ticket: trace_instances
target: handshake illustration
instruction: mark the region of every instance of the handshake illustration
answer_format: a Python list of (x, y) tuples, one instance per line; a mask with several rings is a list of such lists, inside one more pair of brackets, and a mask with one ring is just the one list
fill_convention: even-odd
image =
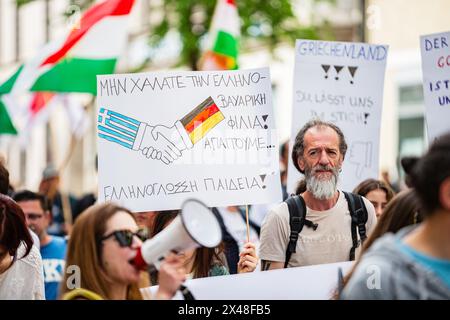
[(213, 128), (225, 118), (211, 97), (208, 98), (186, 115), (180, 120), (176, 120), (174, 124), (170, 127), (165, 126), (160, 124), (153, 126), (105, 108), (100, 108), (98, 118), (98, 137), (119, 144), (126, 148), (141, 152), (145, 157), (150, 159), (159, 160), (167, 165), (181, 157), (184, 150), (190, 149), (200, 140)]

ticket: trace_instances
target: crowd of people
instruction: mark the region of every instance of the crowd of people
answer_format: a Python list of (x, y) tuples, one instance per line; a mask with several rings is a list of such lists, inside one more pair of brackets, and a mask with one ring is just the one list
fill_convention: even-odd
[[(53, 168), (46, 168), (39, 191), (20, 190), (14, 191), (10, 184), (8, 170), (0, 164), (0, 299), (171, 299), (186, 279), (194, 279), (355, 260), (352, 270), (337, 284), (334, 299), (450, 299), (450, 133), (435, 140), (424, 156), (402, 160), (408, 189), (395, 193), (389, 181), (372, 179), (362, 181), (351, 193), (337, 188), (348, 145), (343, 132), (335, 124), (313, 119), (299, 131), (294, 141), (290, 156), (286, 142), (280, 151), (283, 203), (251, 208), (248, 227), (244, 209), (238, 206), (211, 209), (221, 227), (223, 236), (221, 244), (213, 248), (200, 247), (182, 252), (168, 253), (157, 269), (142, 270), (135, 265), (135, 257), (143, 242), (161, 232), (180, 214), (179, 210), (134, 213), (113, 203), (95, 203), (95, 197), (83, 198), (81, 202), (59, 191), (59, 173)], [(294, 194), (288, 195), (286, 189), (286, 169), (289, 156), (295, 167), (304, 177), (298, 184)], [(146, 297), (140, 289), (159, 284), (158, 291), (151, 297)]]

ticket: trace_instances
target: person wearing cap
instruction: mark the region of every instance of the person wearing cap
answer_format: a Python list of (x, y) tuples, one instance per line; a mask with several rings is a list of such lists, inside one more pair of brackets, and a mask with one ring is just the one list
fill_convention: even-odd
[(76, 198), (69, 194), (63, 194), (59, 189), (60, 178), (59, 171), (51, 164), (44, 169), (41, 182), (39, 186), (39, 192), (45, 195), (52, 205), (51, 209), (52, 221), (48, 229), (49, 234), (57, 236), (64, 236), (69, 233), (72, 222), (72, 213), (75, 212), (77, 202)]

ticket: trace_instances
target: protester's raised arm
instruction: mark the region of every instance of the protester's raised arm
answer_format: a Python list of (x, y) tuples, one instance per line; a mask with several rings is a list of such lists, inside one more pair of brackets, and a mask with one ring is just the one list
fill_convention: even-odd
[(250, 242), (249, 242), (244, 245), (244, 250), (239, 254), (240, 258), (238, 264), (238, 273), (241, 273), (252, 272), (255, 270), (258, 263), (258, 258), (256, 254), (256, 248), (254, 244)]

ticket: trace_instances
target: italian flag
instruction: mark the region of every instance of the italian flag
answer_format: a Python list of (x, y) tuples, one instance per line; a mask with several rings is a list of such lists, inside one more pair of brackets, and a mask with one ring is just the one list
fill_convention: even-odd
[[(12, 124), (10, 119), (6, 119), (7, 114), (5, 104), (1, 102), (1, 96), (7, 94), (15, 96), (31, 91), (58, 92), (75, 92), (96, 94), (96, 76), (100, 74), (110, 74), (114, 72), (117, 60), (125, 46), (127, 39), (127, 31), (128, 17), (135, 0), (108, 0), (93, 6), (84, 13), (78, 24), (65, 39), (54, 41), (48, 44), (32, 59), (22, 66), (4, 83), (0, 87), (0, 133), (15, 133), (8, 124)], [(40, 97), (41, 93), (33, 99), (31, 112), (42, 109), (39, 105), (33, 105), (33, 103), (45, 102), (48, 98)]]
[(200, 62), (200, 70), (229, 70), (238, 68), (237, 60), (238, 54), (240, 31), (240, 24), (238, 11), (234, 0), (218, 0), (216, 6), (214, 14), (211, 22), (211, 26), (209, 32), (209, 43), (207, 49)]
[(11, 120), (8, 112), (4, 103), (0, 99), (0, 134), (7, 134), (16, 135), (17, 131), (13, 124)]

